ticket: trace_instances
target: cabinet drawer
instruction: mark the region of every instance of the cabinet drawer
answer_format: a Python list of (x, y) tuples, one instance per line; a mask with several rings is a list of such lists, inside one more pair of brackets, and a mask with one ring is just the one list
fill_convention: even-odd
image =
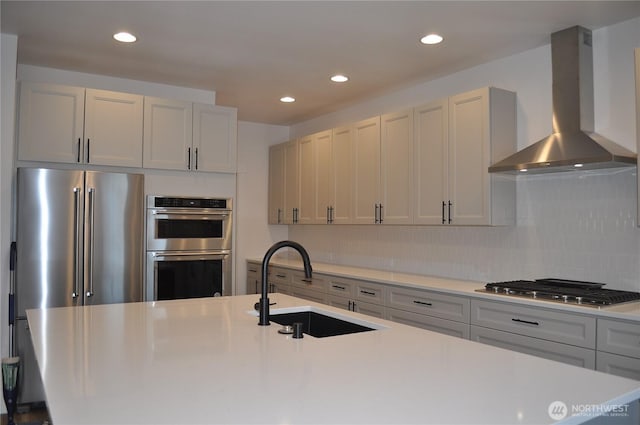
[(292, 274), (291, 270), (286, 269), (277, 267), (269, 267), (268, 277), (269, 283), (277, 283), (289, 285), (292, 280)]
[(595, 369), (595, 350), (558, 343), (506, 332), (471, 325), (470, 330), (470, 339), (474, 341), (510, 350), (519, 352), (590, 369)]
[(316, 291), (322, 291), (324, 292), (327, 280), (327, 276), (319, 274), (313, 274), (311, 279), (305, 277), (304, 273), (294, 272), (292, 275), (292, 287), (297, 288)]
[(334, 295), (340, 297), (353, 298), (355, 290), (356, 285), (356, 281), (351, 279), (340, 278), (334, 277), (329, 277), (327, 280), (327, 293), (330, 295)]
[(288, 294), (292, 296), (304, 299), (323, 304), (325, 304), (325, 294), (321, 292), (316, 291), (292, 286)]
[(364, 301), (370, 303), (384, 305), (384, 291), (385, 287), (382, 285), (368, 282), (364, 281), (355, 281), (354, 295), (356, 300)]
[(402, 310), (408, 311), (460, 322), (469, 323), (469, 299), (462, 297), (441, 294), (428, 291), (407, 289), (398, 287), (390, 287), (388, 290), (388, 306)]
[(597, 328), (597, 350), (631, 357), (640, 358), (640, 324), (636, 322), (628, 322), (606, 319), (598, 319)]
[(471, 300), (471, 324), (505, 331), (532, 337), (588, 348), (595, 349), (595, 343), (596, 319), (591, 317), (505, 303)]
[(603, 372), (640, 381), (640, 359), (613, 354), (599, 351), (596, 351), (596, 369)]
[(469, 339), (469, 324), (458, 322), (425, 315), (391, 308), (386, 308), (386, 319), (391, 321), (408, 325), (466, 339)]
[(256, 275), (260, 275), (261, 273), (261, 264), (259, 264), (252, 262), (247, 262), (247, 274), (251, 273), (255, 273)]

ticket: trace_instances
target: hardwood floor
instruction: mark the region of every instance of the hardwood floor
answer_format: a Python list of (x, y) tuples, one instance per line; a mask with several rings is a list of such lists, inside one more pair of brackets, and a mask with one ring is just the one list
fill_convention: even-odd
[[(16, 413), (14, 416), (14, 423), (22, 425), (53, 425), (49, 417), (47, 409), (44, 407), (39, 408), (35, 408), (23, 413)], [(2, 414), (0, 418), (0, 425), (6, 425), (8, 421), (8, 418), (6, 414)]]

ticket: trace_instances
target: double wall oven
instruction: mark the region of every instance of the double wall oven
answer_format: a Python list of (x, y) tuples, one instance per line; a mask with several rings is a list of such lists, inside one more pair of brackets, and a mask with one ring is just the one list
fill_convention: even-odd
[(146, 292), (145, 297), (147, 301), (231, 295), (232, 269), (232, 203), (231, 199), (180, 197), (149, 195), (147, 199)]

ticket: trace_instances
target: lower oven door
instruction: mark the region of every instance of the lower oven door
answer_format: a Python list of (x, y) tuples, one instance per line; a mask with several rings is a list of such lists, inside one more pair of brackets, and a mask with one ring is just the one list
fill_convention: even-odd
[(168, 252), (159, 252), (147, 252), (147, 274), (146, 297), (148, 301), (206, 297), (231, 295), (231, 265), (232, 257), (230, 251)]

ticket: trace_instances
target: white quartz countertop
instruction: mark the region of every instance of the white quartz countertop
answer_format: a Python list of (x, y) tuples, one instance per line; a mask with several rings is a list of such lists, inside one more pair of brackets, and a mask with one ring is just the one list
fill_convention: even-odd
[[(476, 291), (483, 288), (487, 282), (462, 280), (434, 276), (410, 274), (381, 270), (313, 262), (313, 271), (320, 274), (324, 273), (347, 278), (358, 279), (390, 285), (395, 285), (419, 289), (425, 289), (449, 294), (473, 297), (491, 301), (507, 302), (595, 316), (605, 318), (628, 320), (640, 322), (640, 302), (630, 302), (616, 305), (599, 307), (583, 306), (573, 304), (522, 297), (501, 295)], [(280, 257), (273, 257), (270, 262), (270, 266), (279, 266), (302, 271), (303, 269), (302, 262), (298, 259), (291, 259)], [(262, 259), (251, 259), (247, 261), (261, 265)]]
[[(271, 313), (302, 306), (373, 324), (380, 330), (333, 337), (296, 339), (277, 333), (281, 325), (257, 326), (257, 316), (249, 314), (259, 295), (32, 310), (27, 315), (53, 424), (407, 424), (555, 424), (547, 412), (551, 403), (560, 401), (569, 406), (618, 406), (640, 398), (640, 382), (613, 376), (337, 309), (280, 294), (270, 294)], [(569, 416), (562, 423), (581, 423), (591, 417)]]

